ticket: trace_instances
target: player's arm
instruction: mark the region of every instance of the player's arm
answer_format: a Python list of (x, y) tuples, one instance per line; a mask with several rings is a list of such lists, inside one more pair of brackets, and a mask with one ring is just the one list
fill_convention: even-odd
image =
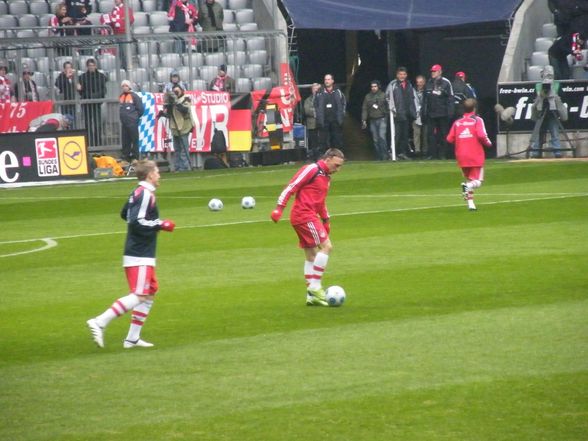
[(327, 208), (326, 203), (323, 202), (322, 206), (320, 209), (318, 214), (328, 234), (330, 233), (330, 216)]
[(446, 138), (446, 141), (451, 144), (453, 144), (455, 143), (456, 135), (455, 133), (456, 129), (456, 124), (454, 123), (451, 128)]
[(140, 195), (136, 197), (134, 196), (127, 204), (127, 214), (126, 219), (128, 224), (136, 231), (146, 233), (154, 231), (158, 231), (162, 229), (171, 232), (175, 227), (175, 222), (168, 220), (156, 219), (150, 220), (146, 219), (147, 211), (151, 201), (151, 194), (147, 191), (142, 191)]
[(477, 116), (478, 124), (476, 124), (476, 135), (479, 140), (484, 146), (488, 148), (492, 146), (491, 140), (488, 137), (483, 119)]
[(315, 176), (318, 169), (318, 164), (309, 164), (298, 171), (290, 181), (288, 185), (281, 193), (278, 199), (276, 208), (271, 212), (271, 217), (274, 222), (278, 222), (283, 214), (283, 211), (287, 205), (290, 198), (302, 187), (312, 180)]

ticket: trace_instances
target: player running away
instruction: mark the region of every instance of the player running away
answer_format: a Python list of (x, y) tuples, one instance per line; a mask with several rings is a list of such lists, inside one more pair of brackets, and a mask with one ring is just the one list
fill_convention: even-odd
[(139, 338), (141, 331), (153, 304), (154, 296), (158, 289), (158, 284), (155, 273), (156, 261), (155, 257), (157, 234), (160, 230), (172, 232), (176, 226), (172, 220), (160, 220), (154, 193), (159, 184), (160, 176), (158, 168), (154, 161), (142, 160), (136, 164), (135, 169), (139, 184), (130, 195), (121, 212), (121, 216), (127, 223), (127, 235), (123, 259), (123, 264), (130, 290), (129, 294), (116, 300), (111, 307), (98, 316), (87, 321), (94, 342), (100, 347), (104, 347), (104, 330), (112, 320), (123, 315), (128, 311), (132, 311), (131, 325), (127, 336), (123, 343), (125, 349), (137, 347), (150, 347), (154, 345)]
[(455, 145), (455, 155), (458, 165), (461, 169), (466, 181), (461, 184), (463, 197), (467, 202), (469, 211), (475, 211), (476, 207), (474, 203), (474, 189), (481, 187), (484, 177), (484, 168), (485, 156), (484, 147), (488, 148), (492, 146), (491, 142), (487, 135), (484, 122), (482, 118), (475, 114), (477, 101), (471, 98), (464, 101), (464, 116), (454, 122), (447, 137), (447, 142)]
[(303, 166), (293, 177), (278, 198), (277, 207), (271, 212), (271, 219), (275, 222), (279, 221), (291, 196), (295, 194), (295, 201), (290, 214), (290, 221), (299, 238), (299, 245), (305, 252), (304, 274), (307, 285), (307, 291), (306, 304), (310, 306), (316, 305), (328, 306), (325, 296), (325, 291), (322, 286), (322, 277), (327, 265), (332, 246), (329, 236), (330, 231), (329, 214), (325, 203), (330, 184), (330, 175), (339, 171), (344, 162), (344, 154), (335, 147), (327, 150), (320, 160), (315, 163)]

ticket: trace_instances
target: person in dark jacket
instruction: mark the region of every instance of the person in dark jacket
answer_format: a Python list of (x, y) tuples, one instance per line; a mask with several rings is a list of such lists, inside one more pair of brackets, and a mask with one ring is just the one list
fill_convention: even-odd
[(455, 101), (455, 118), (458, 119), (462, 117), (464, 113), (464, 104), (465, 100), (471, 98), (475, 99), (476, 95), (475, 91), (471, 85), (466, 82), (466, 76), (465, 72), (460, 71), (455, 74), (454, 82), (453, 80), (452, 84)]
[(441, 159), (449, 158), (453, 156), (446, 141), (451, 119), (454, 113), (454, 100), (453, 89), (450, 81), (442, 75), (442, 67), (438, 64), (431, 67), (431, 76), (426, 85), (421, 112), (421, 116), (427, 124), (428, 138), (428, 159)]
[[(198, 11), (195, 5), (188, 0), (173, 0), (173, 1), (168, 12), (169, 31), (178, 33), (191, 32), (195, 32), (195, 26), (198, 20)], [(186, 48), (186, 41), (181, 38), (177, 38), (175, 46), (175, 52), (180, 54), (185, 52)]]
[[(69, 17), (71, 17), (74, 26), (85, 25), (91, 25), (92, 23), (88, 20), (87, 16), (92, 12), (92, 5), (90, 0), (65, 0), (67, 15)], [(91, 29), (84, 29), (82, 30), (78, 29), (77, 32), (78, 35), (91, 35)]]
[(319, 150), (318, 131), (316, 123), (316, 111), (314, 103), (315, 98), (321, 87), (320, 83), (313, 83), (311, 87), (311, 95), (305, 99), (303, 105), (306, 128), (308, 145), (307, 144), (308, 158), (314, 161), (319, 160)]
[(315, 99), (316, 119), (317, 128), (319, 131), (319, 148), (322, 154), (328, 148), (334, 148), (343, 149), (343, 135), (342, 126), (346, 109), (346, 100), (345, 96), (340, 89), (335, 86), (333, 74), (326, 74), (324, 78), (324, 83), (323, 87), (317, 95)]
[(365, 97), (362, 104), (362, 114), (361, 116), (363, 129), (367, 128), (369, 121), (369, 125), (377, 160), (385, 160), (389, 159), (388, 147), (386, 138), (387, 128), (387, 119), (389, 114), (388, 105), (386, 98), (386, 94), (381, 90), (381, 83), (377, 80), (373, 80), (370, 84), (370, 92)]
[(40, 101), (36, 83), (32, 78), (33, 72), (26, 66), (23, 71), (22, 80), (15, 85), (14, 92), (15, 99), (18, 101), (27, 102), (31, 102)]
[[(79, 81), (76, 87), (82, 99), (101, 99), (105, 97), (106, 93), (106, 85), (107, 79), (105, 75), (97, 70), (97, 65), (95, 59), (91, 58), (86, 61), (87, 71), (80, 76)], [(102, 128), (101, 107), (101, 103), (89, 103), (87, 104), (82, 104), (82, 109), (84, 116), (86, 130), (88, 131), (89, 145), (97, 146), (102, 144), (101, 130)]]
[(396, 72), (396, 79), (389, 84), (386, 90), (386, 96), (389, 108), (394, 113), (395, 137), (395, 148), (398, 159), (407, 160), (410, 149), (409, 144), (409, 128), (411, 123), (417, 118), (414, 88), (407, 79), (407, 69), (404, 67), (399, 67)]
[[(75, 100), (75, 91), (74, 72), (72, 62), (67, 61), (63, 63), (63, 70), (56, 79), (55, 85), (59, 91), (60, 98), (66, 101), (71, 101)], [(61, 113), (65, 115), (70, 115), (75, 118), (75, 104), (65, 104), (61, 106)]]
[(120, 109), (119, 108), (122, 134), (122, 158), (129, 162), (135, 159), (140, 159), (139, 148), (139, 132), (138, 128), (139, 124), (139, 118), (144, 114), (144, 107), (141, 99), (137, 94), (133, 92), (131, 82), (127, 80), (123, 80), (121, 84), (122, 92), (119, 97)]
[(578, 62), (583, 60), (582, 50), (586, 42), (586, 35), (579, 32), (574, 32), (558, 38), (554, 42), (548, 51), (550, 65), (554, 66), (555, 79), (571, 79), (571, 72), (567, 57), (571, 54)]

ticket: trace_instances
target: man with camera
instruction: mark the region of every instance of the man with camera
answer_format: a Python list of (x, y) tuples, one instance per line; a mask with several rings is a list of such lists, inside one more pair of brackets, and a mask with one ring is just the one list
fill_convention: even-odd
[(194, 126), (191, 113), (191, 100), (189, 96), (185, 95), (184, 90), (181, 86), (177, 85), (173, 87), (172, 92), (164, 94), (164, 110), (159, 112), (158, 117), (166, 117), (168, 120), (173, 139), (173, 144), (175, 152), (175, 161), (174, 170), (177, 172), (191, 170), (189, 151), (189, 135), (192, 131)]
[(550, 145), (555, 158), (560, 158), (561, 154), (560, 150), (561, 146), (559, 137), (561, 121), (567, 121), (568, 115), (567, 109), (558, 94), (559, 92), (560, 82), (554, 81), (553, 66), (545, 66), (541, 74), (542, 78), (542, 82), (536, 84), (536, 90), (537, 96), (532, 106), (532, 118), (535, 122), (535, 126), (530, 141), (531, 156), (537, 158), (541, 156), (543, 140), (547, 130), (550, 134)]

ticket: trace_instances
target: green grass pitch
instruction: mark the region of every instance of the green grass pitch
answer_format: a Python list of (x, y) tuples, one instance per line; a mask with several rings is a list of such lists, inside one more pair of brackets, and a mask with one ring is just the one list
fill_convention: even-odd
[[(157, 195), (162, 217), (174, 219), (179, 227), (172, 234), (161, 232), (158, 247), (158, 275), (160, 291), (142, 336), (156, 345), (155, 349), (122, 349), (130, 317), (115, 320), (106, 331), (106, 349), (96, 348), (84, 323), (127, 292), (121, 261), (125, 227), (118, 213), (135, 180), (0, 190), (0, 441), (65, 441), (82, 440), (339, 441), (584, 441), (588, 439), (588, 161), (488, 162), (484, 186), (476, 192), (477, 212), (468, 212), (460, 194), (461, 173), (452, 162), (349, 163), (333, 179), (328, 203), (332, 217), (333, 252), (325, 276), (325, 285), (339, 284), (347, 290), (347, 303), (341, 308), (306, 308), (302, 253), (287, 219), (275, 225), (268, 219), (278, 195), (298, 166), (287, 166), (163, 176)], [(247, 194), (256, 197), (256, 209), (242, 210), (239, 199)], [(222, 198), (225, 209), (212, 213), (206, 206), (211, 197)]]

